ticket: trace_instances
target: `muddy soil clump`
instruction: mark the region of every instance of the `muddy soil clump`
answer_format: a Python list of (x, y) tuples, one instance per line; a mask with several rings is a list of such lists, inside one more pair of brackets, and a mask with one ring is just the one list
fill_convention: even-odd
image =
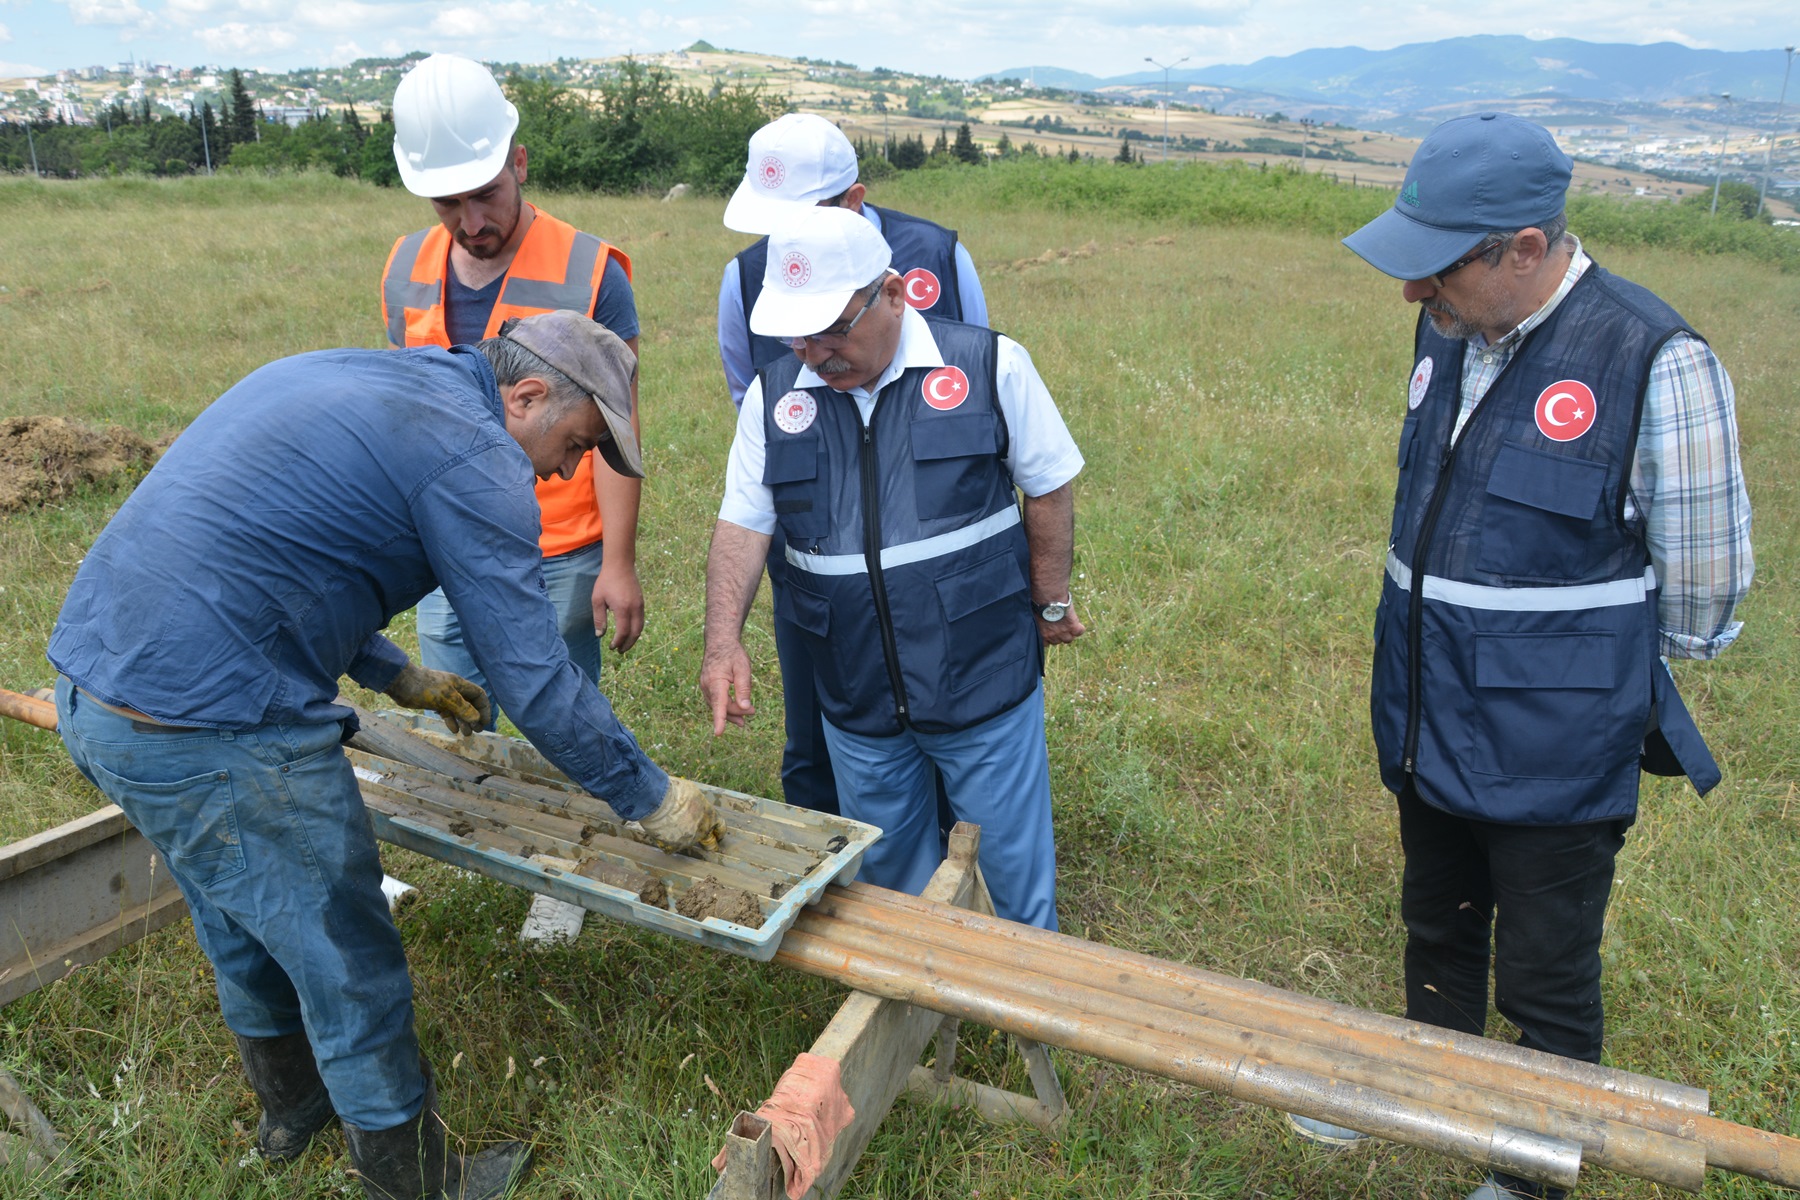
[(755, 898), (746, 891), (721, 884), (708, 875), (702, 878), (681, 895), (677, 903), (677, 912), (694, 920), (703, 920), (707, 917), (714, 917), (753, 929), (760, 927), (763, 921), (762, 911)]
[(92, 427), (53, 416), (27, 416), (0, 419), (0, 515), (37, 507), (72, 496), (83, 486), (109, 486), (129, 477), (139, 476), (154, 460), (158, 451), (147, 439), (121, 426)]

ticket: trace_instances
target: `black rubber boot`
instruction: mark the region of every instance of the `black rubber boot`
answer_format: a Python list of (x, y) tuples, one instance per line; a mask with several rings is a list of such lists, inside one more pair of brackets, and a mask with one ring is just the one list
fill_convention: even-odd
[(305, 1032), (274, 1038), (248, 1038), (235, 1034), (245, 1075), (263, 1107), (256, 1138), (261, 1152), (269, 1160), (284, 1161), (301, 1156), (314, 1136), (336, 1116)]
[(437, 1111), (435, 1081), (427, 1066), (425, 1102), (419, 1115), (401, 1125), (382, 1131), (364, 1131), (346, 1122), (343, 1126), (350, 1157), (370, 1200), (501, 1200), (528, 1174), (532, 1160), (528, 1146), (518, 1142), (503, 1143), (467, 1157), (445, 1150), (445, 1127)]

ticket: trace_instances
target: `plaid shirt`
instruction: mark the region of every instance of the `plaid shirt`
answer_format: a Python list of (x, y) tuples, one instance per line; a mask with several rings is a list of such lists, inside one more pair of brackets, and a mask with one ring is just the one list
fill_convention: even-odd
[[(1664, 656), (1703, 659), (1715, 657), (1738, 636), (1743, 624), (1731, 617), (1751, 582), (1754, 566), (1750, 537), (1750, 507), (1740, 467), (1733, 384), (1707, 343), (1680, 333), (1667, 342), (1652, 363), (1625, 511), (1628, 520), (1644, 512), (1647, 544), (1660, 588), (1658, 617)], [(1458, 438), (1475, 407), (1531, 330), (1544, 322), (1592, 263), (1575, 238), (1575, 252), (1558, 291), (1540, 309), (1491, 346), (1478, 336), (1465, 350), (1460, 410), (1454, 436)]]

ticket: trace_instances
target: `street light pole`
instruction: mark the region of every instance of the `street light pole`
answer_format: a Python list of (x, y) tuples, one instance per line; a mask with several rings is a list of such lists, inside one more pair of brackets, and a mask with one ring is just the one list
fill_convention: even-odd
[(1770, 177), (1772, 149), (1779, 135), (1782, 110), (1784, 106), (1788, 80), (1796, 47), (1790, 46), (1784, 48), (1786, 57), (1782, 86), (1775, 116), (1774, 126), (1770, 135), (1770, 142), (1765, 151), (1764, 175), (1760, 191), (1756, 215), (1760, 218), (1763, 208)]
[(1171, 101), (1170, 94), (1170, 71), (1176, 66), (1187, 61), (1192, 56), (1184, 56), (1173, 63), (1165, 65), (1156, 62), (1153, 58), (1146, 56), (1145, 60), (1163, 71), (1164, 75), (1164, 91), (1165, 95), (1162, 146), (1162, 160), (1165, 164), (1168, 159), (1168, 118)]
[(1729, 131), (1730, 92), (1721, 93), (1721, 97), (1725, 103), (1725, 123), (1721, 138), (1721, 142), (1717, 158), (1715, 176), (1715, 187), (1712, 199), (1710, 215), (1716, 217), (1720, 186), (1722, 178), (1723, 158)]

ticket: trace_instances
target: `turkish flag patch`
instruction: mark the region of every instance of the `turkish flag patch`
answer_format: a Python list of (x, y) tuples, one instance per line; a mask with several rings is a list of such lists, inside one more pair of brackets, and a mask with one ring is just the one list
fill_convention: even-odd
[(1594, 394), (1589, 386), (1577, 380), (1565, 379), (1551, 384), (1540, 393), (1535, 406), (1535, 423), (1543, 435), (1557, 442), (1573, 441), (1592, 429), (1597, 412)]
[(910, 270), (903, 276), (904, 292), (906, 301), (913, 309), (924, 310), (934, 307), (941, 295), (941, 285), (937, 277), (932, 272), (921, 267)]
[(968, 378), (962, 370), (955, 366), (946, 366), (930, 371), (923, 383), (923, 393), (926, 403), (933, 408), (942, 411), (954, 410), (965, 401), (969, 392)]

